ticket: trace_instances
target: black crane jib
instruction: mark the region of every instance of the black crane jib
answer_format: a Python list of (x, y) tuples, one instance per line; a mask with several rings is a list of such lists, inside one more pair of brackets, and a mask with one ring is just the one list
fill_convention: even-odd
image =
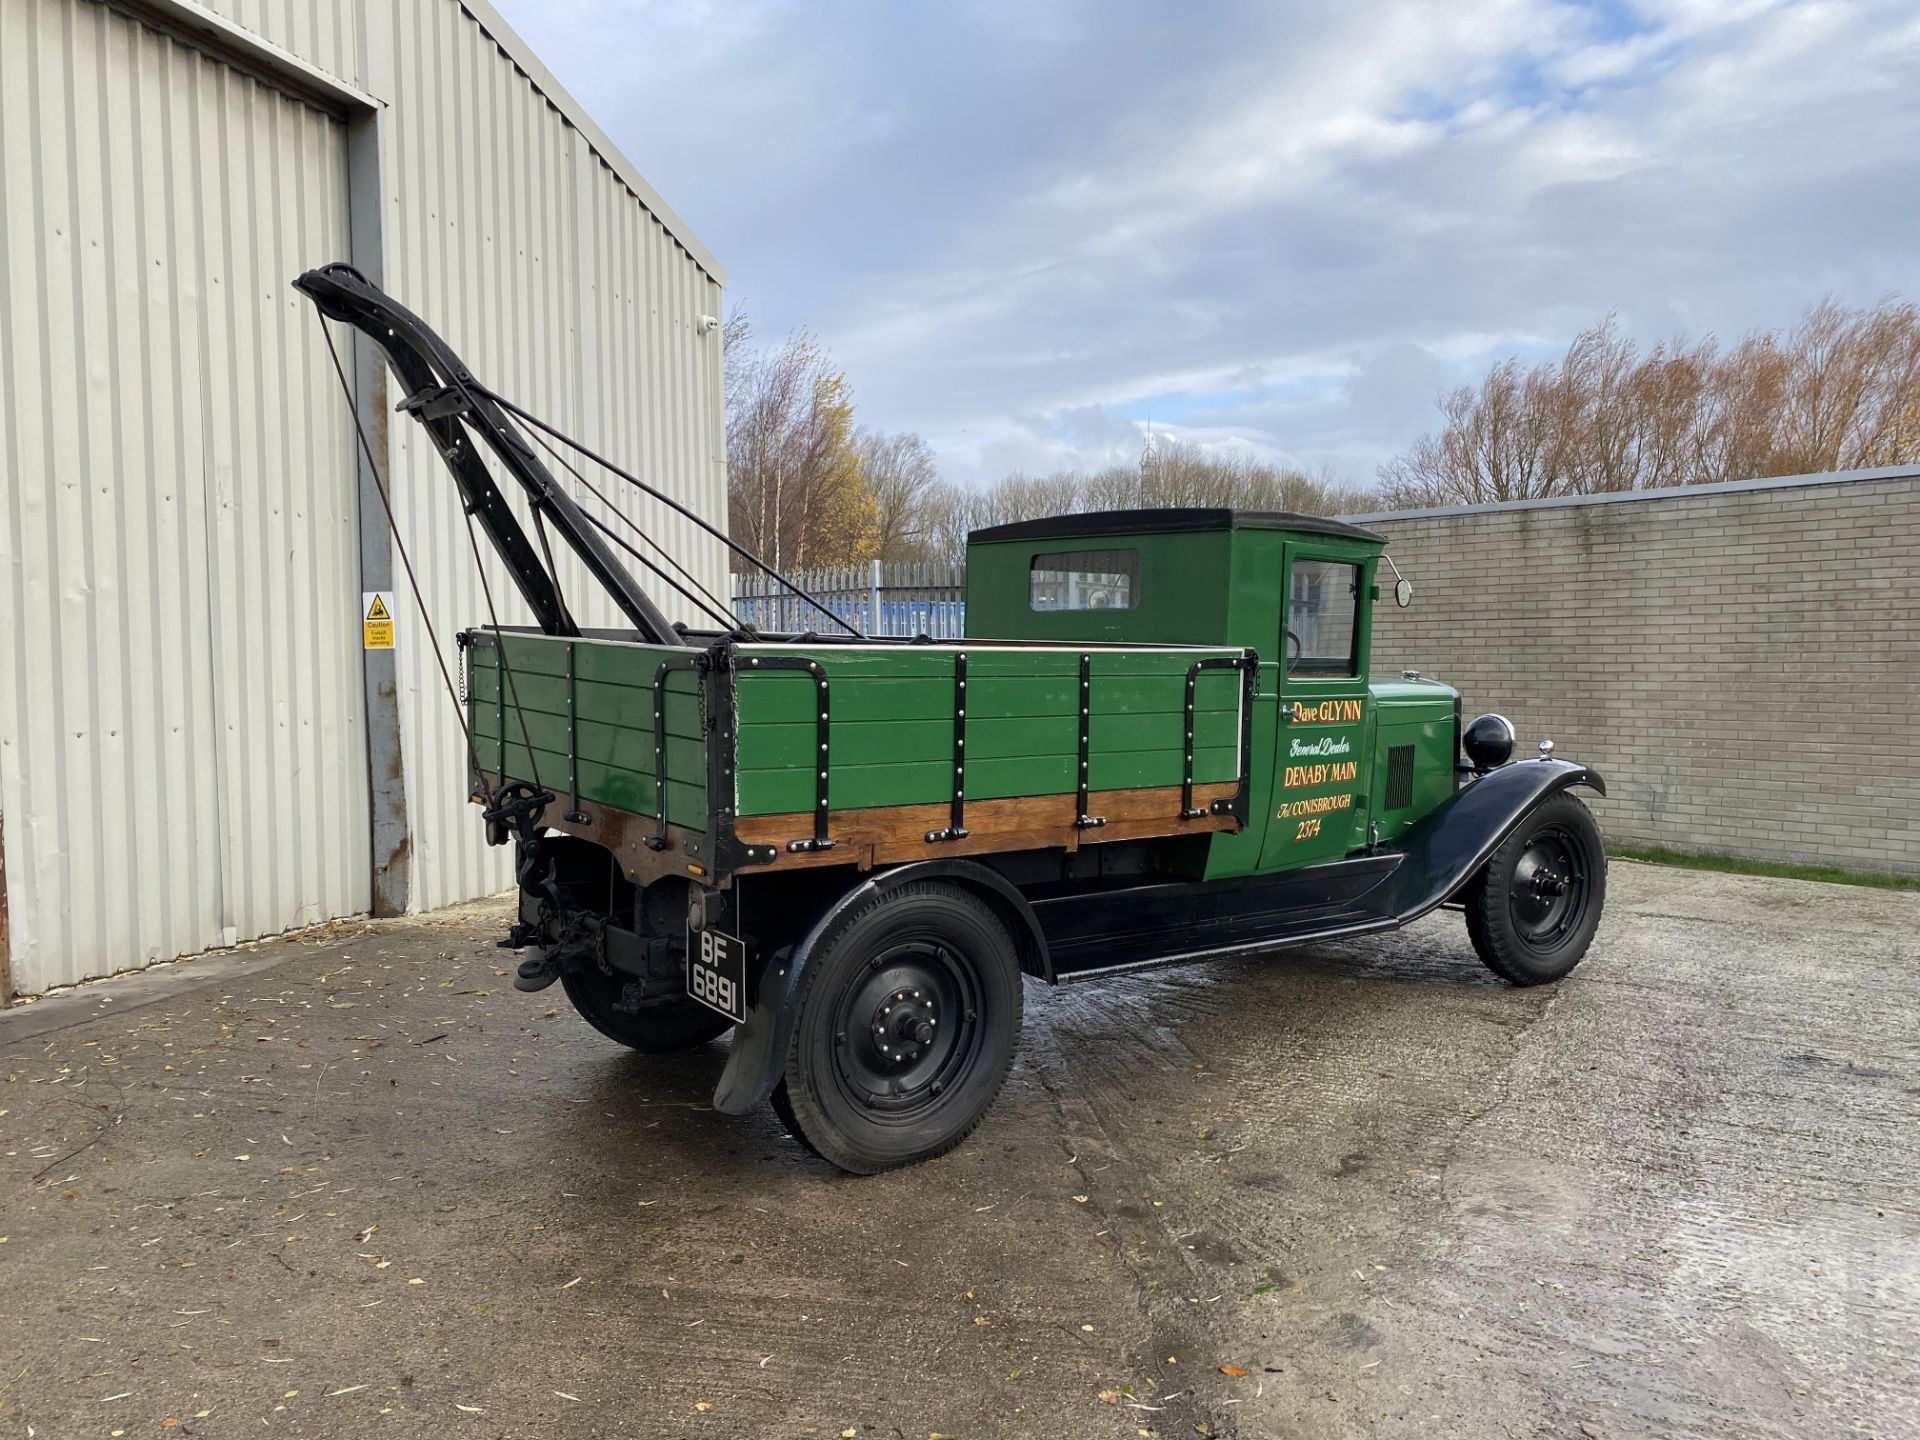
[(446, 342), (433, 329), (347, 264), (333, 263), (304, 273), (292, 283), (315, 302), (322, 315), (358, 329), (382, 349), (405, 394), (397, 408), (421, 422), (454, 478), (464, 502), (504, 560), (545, 634), (575, 637), (581, 632), (559, 589), (499, 491), (472, 438), (477, 434), (524, 490), (535, 513), (561, 534), (646, 643), (684, 647), (688, 642), (607, 547), (586, 516), (533, 452), (512, 422)]

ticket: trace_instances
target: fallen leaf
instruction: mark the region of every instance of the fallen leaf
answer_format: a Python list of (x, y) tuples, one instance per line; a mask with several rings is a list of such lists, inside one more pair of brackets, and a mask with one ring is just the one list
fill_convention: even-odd
[(425, 1285), (426, 1281), (422, 1278), (415, 1277), (409, 1279), (407, 1283), (411, 1286)]
[(850, 1427), (840, 1431), (841, 1440), (856, 1440), (857, 1434), (856, 1429)]
[(1091, 1324), (1084, 1324), (1080, 1327), (1083, 1332), (1092, 1332), (1095, 1327)]
[(161, 1423), (163, 1429), (170, 1429), (179, 1428), (182, 1423), (178, 1417), (172, 1416), (166, 1416)]
[(454, 1408), (463, 1412), (470, 1413), (484, 1413), (483, 1408), (459, 1404), (456, 1402)]
[(1103, 1390), (1098, 1393), (1097, 1398), (1100, 1402), (1109, 1405), (1117, 1405), (1119, 1398), (1118, 1392), (1111, 1390)]
[(576, 1276), (575, 1278), (557, 1288), (563, 1290), (567, 1290), (572, 1288), (581, 1282), (582, 1277)]
[(714, 1408), (712, 1402), (701, 1401), (695, 1403), (695, 1408), (697, 1412), (706, 1412), (710, 1411)]
[(1233, 1364), (1223, 1364), (1218, 1367), (1221, 1373), (1232, 1378), (1242, 1378), (1251, 1373), (1247, 1367)]
[(981, 1315), (973, 1317), (973, 1324), (976, 1326), (988, 1326), (992, 1324), (992, 1319), (987, 1316)]
[(1078, 1194), (1072, 1197), (1076, 1203), (1080, 1203), (1084, 1204), (1089, 1202), (1090, 1198), (1088, 1195)]

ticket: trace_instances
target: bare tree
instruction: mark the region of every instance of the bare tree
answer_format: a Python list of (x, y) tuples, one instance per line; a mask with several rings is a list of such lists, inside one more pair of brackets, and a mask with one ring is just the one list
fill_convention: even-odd
[(1477, 385), (1459, 387), (1439, 397), (1442, 425), (1381, 469), (1383, 502), (1400, 507), (1523, 499), (1904, 463), (1920, 460), (1920, 312), (1909, 302), (1889, 300), (1872, 309), (1850, 310), (1828, 299), (1810, 308), (1790, 331), (1752, 333), (1724, 353), (1713, 338), (1657, 346), (1643, 355), (1611, 317), (1575, 336), (1562, 357), (1525, 371), (1512, 358), (1493, 366)]
[(875, 554), (882, 560), (920, 559), (927, 553), (931, 519), (928, 502), (939, 478), (933, 451), (920, 436), (910, 433), (888, 434), (862, 429), (856, 443), (866, 484), (875, 509)]
[(851, 392), (846, 380), (811, 335), (798, 331), (781, 344), (763, 351), (752, 348), (750, 325), (736, 313), (725, 330), (729, 523), (734, 535), (778, 568), (864, 560), (877, 552), (877, 507), (869, 489), (854, 431)]
[(1237, 452), (1209, 452), (1197, 446), (1177, 443), (1150, 450), (1136, 466), (1115, 466), (1093, 472), (1069, 470), (1038, 477), (1018, 472), (979, 490), (944, 482), (933, 489), (927, 504), (930, 551), (945, 559), (962, 560), (970, 529), (1084, 511), (1197, 506), (1328, 514), (1370, 506), (1375, 497), (1324, 472), (1316, 476), (1266, 463)]

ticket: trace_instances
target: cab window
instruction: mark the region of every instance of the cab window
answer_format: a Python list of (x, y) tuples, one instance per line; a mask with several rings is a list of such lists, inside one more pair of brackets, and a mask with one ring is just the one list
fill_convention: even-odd
[(1035, 611), (1130, 610), (1138, 604), (1140, 573), (1140, 551), (1133, 549), (1099, 550), (1034, 554), (1030, 566), (1030, 608)]
[(1300, 677), (1350, 677), (1357, 674), (1360, 565), (1323, 560), (1294, 559), (1286, 624), (1287, 674)]

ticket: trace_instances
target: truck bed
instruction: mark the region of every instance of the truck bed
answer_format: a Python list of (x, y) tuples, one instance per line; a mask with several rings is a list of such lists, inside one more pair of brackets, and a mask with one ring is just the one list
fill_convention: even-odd
[(568, 639), (511, 631), (470, 633), (466, 653), (468, 710), (483, 787), (508, 779), (538, 783), (559, 797), (543, 821), (608, 845), (637, 882), (668, 872), (718, 880), (735, 870), (837, 864), (868, 866), (918, 858), (1238, 828), (1245, 823), (1252, 657), (1242, 649), (1159, 646), (1056, 646), (1016, 642), (798, 644), (735, 643), (707, 650), (675, 649), (597, 638)]

